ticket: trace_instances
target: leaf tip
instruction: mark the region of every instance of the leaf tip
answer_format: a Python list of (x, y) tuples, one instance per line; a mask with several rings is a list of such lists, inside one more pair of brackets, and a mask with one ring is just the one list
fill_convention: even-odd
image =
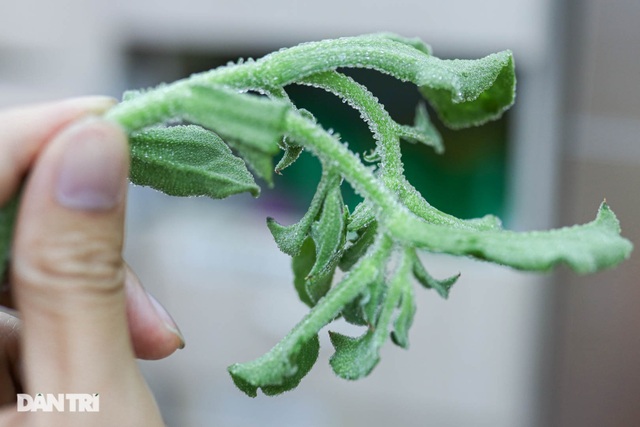
[(258, 387), (255, 386), (245, 379), (240, 372), (241, 366), (240, 364), (233, 364), (227, 368), (232, 380), (238, 389), (243, 392), (248, 396), (253, 398), (257, 397), (257, 391)]
[(605, 225), (615, 230), (619, 233), (621, 230), (619, 221), (617, 217), (613, 211), (610, 207), (605, 198), (599, 207), (596, 217), (596, 221), (601, 224)]

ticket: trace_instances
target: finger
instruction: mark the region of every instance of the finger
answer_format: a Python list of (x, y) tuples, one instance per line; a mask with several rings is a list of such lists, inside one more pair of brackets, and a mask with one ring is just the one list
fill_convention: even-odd
[(128, 267), (125, 281), (127, 317), (134, 351), (138, 358), (150, 360), (157, 360), (168, 356), (178, 349), (184, 348), (184, 339), (178, 327), (172, 318), (156, 299), (145, 291), (135, 273)]
[(15, 191), (44, 143), (65, 126), (82, 116), (89, 114), (99, 114), (113, 106), (116, 100), (106, 97), (97, 96), (77, 98), (2, 111), (0, 117), (0, 205), (4, 204)]
[(117, 127), (100, 120), (95, 119), (67, 127), (50, 141), (37, 159), (26, 186), (16, 224), (11, 280), (16, 305), (21, 314), (23, 323), (22, 349), (25, 366), (25, 389), (30, 390), (56, 390), (60, 392), (109, 388), (108, 384), (124, 375), (135, 376), (137, 372), (126, 321), (124, 289), (125, 268), (121, 257), (128, 158), (127, 139)]
[[(126, 271), (125, 284), (126, 310), (129, 330), (135, 354), (137, 358), (148, 360), (158, 360), (168, 356), (178, 349), (184, 348), (185, 344), (184, 338), (175, 321), (163, 306), (150, 294), (145, 290), (136, 274), (125, 264)], [(10, 284), (0, 285), (0, 304), (7, 309), (15, 309)]]

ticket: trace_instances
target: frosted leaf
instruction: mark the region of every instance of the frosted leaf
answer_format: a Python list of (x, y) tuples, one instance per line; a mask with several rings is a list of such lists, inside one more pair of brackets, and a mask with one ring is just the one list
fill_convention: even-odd
[(311, 226), (314, 221), (321, 210), (327, 194), (331, 188), (339, 185), (339, 176), (330, 171), (324, 173), (317, 188), (309, 208), (303, 217), (298, 223), (288, 226), (279, 225), (273, 218), (267, 218), (267, 225), (273, 236), (276, 243), (281, 251), (291, 256), (295, 256), (300, 250), (304, 241), (311, 230)]
[(311, 227), (310, 235), (315, 245), (315, 261), (306, 278), (307, 282), (307, 291), (314, 303), (325, 294), (329, 287), (345, 243), (346, 235), (346, 213), (343, 209), (344, 205), (338, 184), (330, 189), (324, 201), (322, 210), (318, 219)]
[(418, 74), (417, 83), (422, 93), (429, 101), (445, 124), (453, 128), (459, 128), (478, 125), (497, 118), (512, 105), (515, 99), (515, 78), (513, 58), (511, 52), (505, 51), (477, 60), (441, 60), (434, 58), (434, 64), (438, 64), (436, 70), (424, 71)]
[(355, 238), (346, 248), (339, 261), (339, 267), (344, 271), (349, 270), (366, 252), (375, 239), (377, 232), (377, 222), (373, 221), (368, 223), (365, 227), (358, 229)]
[(261, 388), (266, 395), (277, 395), (296, 387), (302, 379), (314, 365), (319, 353), (319, 341), (316, 334), (311, 339), (296, 346), (281, 357), (275, 357), (270, 353), (255, 361), (244, 364), (234, 364), (227, 369), (237, 387), (251, 397), (256, 397), (258, 388)]
[(283, 141), (284, 147), (284, 154), (275, 167), (275, 172), (279, 174), (286, 168), (292, 164), (298, 159), (301, 154), (303, 150), (303, 146), (294, 143), (285, 137)]
[(313, 307), (319, 299), (322, 296), (327, 292), (331, 284), (333, 277), (333, 272), (317, 277), (310, 284), (309, 274), (316, 261), (316, 248), (312, 238), (308, 236), (303, 243), (299, 253), (292, 258), (292, 267), (294, 278), (294, 285), (300, 300), (308, 306)]
[(236, 385), (249, 396), (256, 397), (258, 387), (268, 394), (279, 393), (296, 386), (300, 380), (309, 370), (317, 358), (317, 332), (337, 316), (344, 305), (352, 300), (361, 293), (362, 289), (379, 275), (379, 269), (385, 262), (390, 253), (391, 243), (389, 239), (381, 238), (376, 243), (369, 257), (361, 262), (320, 300), (311, 310), (304, 319), (293, 328), (290, 333), (267, 353), (255, 360), (247, 363), (233, 365), (228, 368)]
[(444, 151), (444, 147), (441, 135), (429, 119), (428, 113), (425, 105), (421, 103), (416, 109), (415, 121), (413, 127), (407, 126), (399, 126), (400, 137), (408, 140), (412, 142), (419, 142), (429, 146), (433, 147), (437, 154), (442, 154)]
[(381, 310), (374, 324), (361, 337), (353, 338), (331, 332), (330, 337), (336, 351), (329, 361), (336, 375), (349, 380), (354, 380), (368, 375), (379, 362), (379, 353), (380, 349), (388, 339), (394, 312), (400, 301), (404, 290), (409, 280), (411, 262), (404, 253), (402, 258), (389, 283), (389, 289), (381, 304)]
[(381, 304), (386, 295), (387, 289), (383, 274), (381, 274), (378, 278), (370, 283), (358, 297), (350, 303), (345, 306), (341, 313), (344, 319), (349, 323), (356, 325), (367, 326), (371, 326), (376, 324), (381, 310)]
[(398, 304), (397, 316), (394, 322), (391, 338), (394, 344), (406, 349), (409, 347), (409, 337), (408, 339), (409, 330), (412, 325), (416, 309), (413, 287), (409, 281), (406, 281), (402, 291), (402, 295), (399, 305)]
[(257, 197), (259, 189), (241, 159), (237, 158), (218, 136), (197, 126), (178, 126), (166, 128), (154, 128), (132, 135), (130, 139), (131, 147), (131, 181), (136, 184), (150, 186), (167, 194), (178, 196), (208, 196), (212, 198), (224, 198), (230, 195), (248, 191)]
[(620, 226), (616, 216), (604, 202), (600, 208), (595, 220), (586, 224), (546, 231), (520, 232), (501, 230), (476, 231), (435, 225), (420, 221), (406, 218), (388, 226), (413, 245), (434, 251), (458, 255), (467, 255), (524, 270), (537, 271), (546, 271), (558, 264), (565, 263), (578, 273), (590, 273), (616, 265), (629, 256), (633, 248), (631, 242), (620, 236)]
[(424, 267), (418, 257), (414, 253), (412, 256), (412, 271), (418, 282), (428, 289), (435, 289), (442, 298), (447, 299), (451, 288), (456, 282), (460, 276), (459, 273), (446, 279), (440, 280), (433, 278)]

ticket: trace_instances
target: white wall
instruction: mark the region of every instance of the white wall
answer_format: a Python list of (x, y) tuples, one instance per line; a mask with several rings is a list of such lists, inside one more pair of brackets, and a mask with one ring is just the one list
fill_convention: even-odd
[(549, 1), (523, 0), (518, 1), (490, 0), (479, 2), (464, 0), (433, 1), (399, 0), (393, 2), (356, 0), (326, 0), (319, 2), (292, 0), (277, 0), (268, 2), (225, 0), (213, 2), (206, 0), (188, 0), (180, 2), (168, 2), (160, 7), (158, 2), (153, 0), (119, 1), (118, 7), (126, 27), (137, 36), (170, 43), (179, 43), (184, 39), (208, 46), (238, 44), (250, 45), (278, 43), (285, 45), (292, 40), (308, 40), (381, 31), (394, 31), (402, 34), (422, 36), (437, 48), (475, 53), (510, 48), (518, 51), (522, 57), (536, 58), (544, 54), (547, 33)]
[(640, 55), (639, 2), (622, 0), (588, 0), (574, 2), (575, 41), (567, 85), (570, 92), (566, 108), (567, 128), (563, 168), (565, 177), (562, 194), (562, 207), (566, 218), (581, 220), (591, 215), (604, 197), (619, 217), (623, 235), (636, 244), (636, 252), (618, 268), (587, 277), (564, 276), (559, 288), (558, 333), (556, 338), (557, 364), (553, 387), (557, 392), (555, 396), (554, 426), (570, 426), (593, 427), (605, 425), (626, 426), (640, 425), (640, 407), (637, 402), (640, 391), (640, 339), (637, 332), (640, 318), (640, 258), (637, 253), (640, 240), (640, 190)]

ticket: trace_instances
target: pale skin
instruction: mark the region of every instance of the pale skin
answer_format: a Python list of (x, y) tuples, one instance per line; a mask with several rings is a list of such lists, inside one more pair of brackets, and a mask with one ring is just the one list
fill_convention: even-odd
[[(164, 425), (154, 399), (138, 369), (136, 358), (161, 359), (183, 347), (185, 342), (171, 317), (148, 295), (121, 257), (129, 160), (126, 136), (117, 126), (96, 118), (114, 103), (109, 98), (89, 97), (0, 111), (0, 205), (6, 203), (26, 178), (14, 236), (8, 288), (1, 297), (3, 305), (15, 308), (16, 312), (0, 312), (0, 400), (4, 406), (0, 410), (0, 427), (36, 426), (57, 427), (91, 426), (152, 427)], [(16, 393), (100, 393), (100, 413), (26, 413), (16, 411)]]

